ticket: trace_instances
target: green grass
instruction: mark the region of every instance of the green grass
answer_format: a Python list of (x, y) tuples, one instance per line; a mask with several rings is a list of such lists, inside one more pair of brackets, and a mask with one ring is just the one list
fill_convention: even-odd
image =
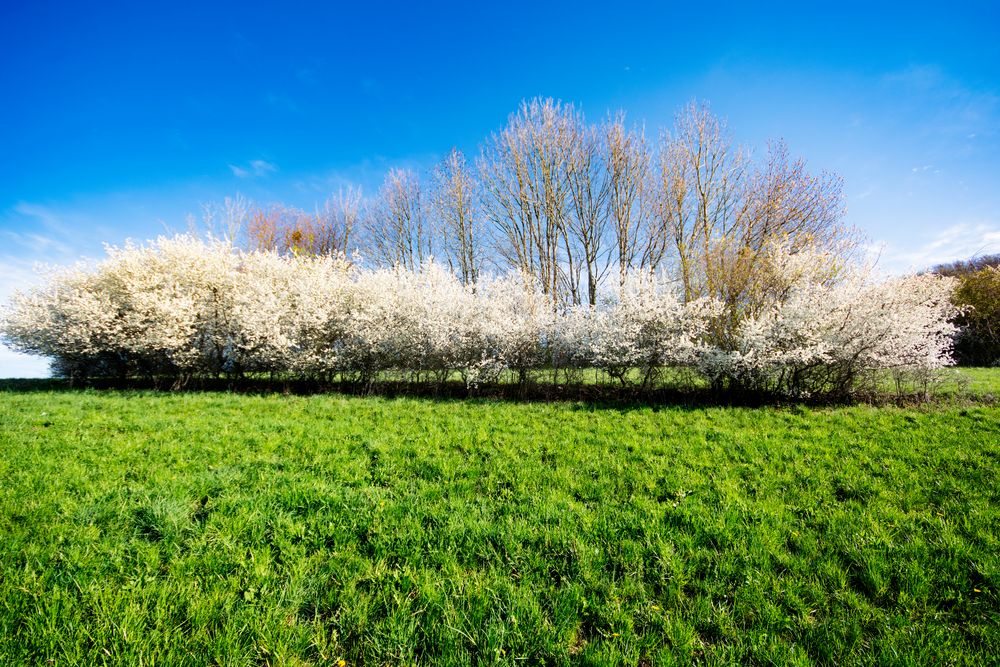
[(0, 665), (284, 665), (593, 664), (985, 664), (1000, 654), (1000, 408), (970, 404), (912, 408), (697, 408), (267, 395), (70, 391), (0, 391)]
[(995, 397), (1000, 397), (1000, 368), (956, 368), (954, 369), (947, 369), (943, 372), (941, 389), (945, 391), (955, 390), (977, 396), (989, 394)]

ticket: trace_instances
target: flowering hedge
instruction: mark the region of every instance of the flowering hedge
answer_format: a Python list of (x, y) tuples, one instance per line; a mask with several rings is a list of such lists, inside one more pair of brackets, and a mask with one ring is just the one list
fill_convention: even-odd
[(516, 275), (493, 277), (468, 287), (432, 261), (419, 270), (359, 268), (335, 257), (297, 257), (268, 252), (241, 252), (221, 242), (181, 236), (112, 249), (98, 265), (53, 271), (44, 287), (15, 295), (4, 314), (0, 332), (14, 349), (49, 357), (62, 375), (172, 378), (269, 373), (306, 378), (338, 378), (370, 383), (387, 371), (411, 373), (420, 380), (443, 380), (457, 371), (469, 385), (497, 381), (505, 372), (525, 381), (533, 370), (597, 368), (621, 382), (649, 386), (663, 367), (685, 367), (717, 386), (792, 394), (852, 392), (869, 373), (886, 370), (931, 370), (951, 363), (953, 280), (923, 274), (876, 283), (860, 267), (839, 273), (835, 280), (823, 271), (827, 257), (773, 249), (770, 264), (776, 268), (772, 294), (750, 313), (712, 298), (683, 303), (667, 278), (633, 275), (625, 292), (595, 308), (585, 306), (557, 312), (536, 286)]

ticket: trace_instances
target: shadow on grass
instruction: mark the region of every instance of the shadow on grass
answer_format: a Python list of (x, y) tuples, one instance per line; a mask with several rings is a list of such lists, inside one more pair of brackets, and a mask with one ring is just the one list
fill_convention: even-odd
[(302, 395), (333, 394), (390, 398), (416, 398), (439, 401), (495, 402), (500, 401), (516, 403), (569, 402), (578, 410), (674, 407), (753, 407), (776, 406), (912, 405), (943, 403), (996, 404), (992, 395), (932, 395), (864, 392), (846, 396), (828, 396), (801, 398), (762, 392), (721, 391), (687, 386), (665, 386), (643, 389), (639, 387), (608, 384), (559, 384), (537, 381), (523, 386), (509, 383), (497, 383), (470, 388), (460, 381), (431, 383), (396, 380), (387, 380), (368, 385), (340, 381), (330, 382), (297, 379), (279, 380), (256, 378), (200, 378), (192, 380), (181, 389), (171, 388), (169, 383), (140, 379), (92, 379), (83, 383), (55, 378), (45, 379), (0, 379), (0, 392), (29, 393), (37, 392), (102, 390), (157, 391), (167, 394), (184, 393), (235, 393), (253, 395)]

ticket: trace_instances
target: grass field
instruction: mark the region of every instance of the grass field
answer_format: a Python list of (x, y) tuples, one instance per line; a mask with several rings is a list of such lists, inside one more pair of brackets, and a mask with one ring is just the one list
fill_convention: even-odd
[[(305, 396), (27, 390), (0, 392), (0, 665), (279, 665), (544, 664), (643, 665), (704, 663), (845, 664), (985, 664), (1000, 654), (1000, 408), (966, 402), (911, 408), (836, 407), (703, 408)], [(998, 371), (982, 371), (972, 381), (985, 393), (997, 385)]]
[(1000, 397), (1000, 368), (957, 368), (944, 370), (940, 390), (946, 393), (955, 392), (968, 394), (974, 396), (985, 396)]

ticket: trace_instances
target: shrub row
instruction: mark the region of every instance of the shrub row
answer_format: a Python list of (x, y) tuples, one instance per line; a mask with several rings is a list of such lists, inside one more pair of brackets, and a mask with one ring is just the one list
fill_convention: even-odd
[(302, 378), (342, 378), (368, 384), (387, 371), (407, 373), (424, 381), (441, 381), (457, 372), (469, 386), (497, 381), (504, 373), (525, 382), (533, 370), (597, 368), (620, 383), (651, 387), (663, 368), (682, 367), (716, 387), (796, 395), (852, 393), (876, 372), (930, 370), (949, 364), (953, 334), (952, 279), (927, 274), (874, 282), (860, 266), (830, 276), (828, 257), (774, 247), (769, 255), (774, 278), (766, 299), (756, 299), (753, 309), (711, 298), (682, 303), (668, 277), (632, 274), (626, 289), (594, 306), (556, 310), (532, 281), (515, 274), (487, 278), (467, 287), (440, 265), (428, 262), (418, 270), (360, 268), (338, 257), (281, 255), (273, 252), (241, 252), (221, 242), (182, 236), (111, 249), (101, 263), (54, 271), (42, 287), (15, 295), (4, 314), (0, 333), (14, 349), (51, 358), (57, 374), (75, 377), (159, 377), (183, 381), (194, 377), (275, 373)]

